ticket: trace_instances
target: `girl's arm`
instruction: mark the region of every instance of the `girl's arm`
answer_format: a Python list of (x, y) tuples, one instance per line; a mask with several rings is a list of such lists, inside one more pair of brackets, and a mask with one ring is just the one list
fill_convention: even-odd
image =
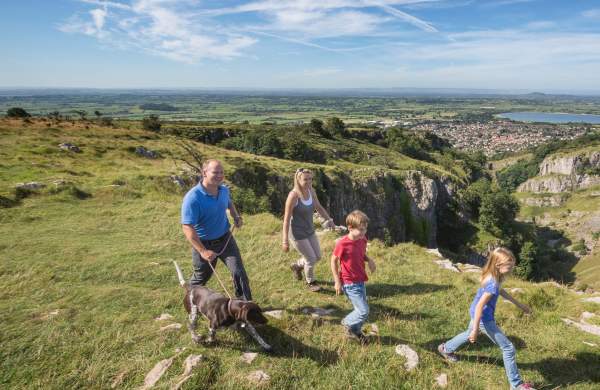
[(520, 302), (506, 291), (507, 290), (501, 289), (500, 290), (500, 294), (502, 297), (515, 305), (527, 314), (531, 314), (531, 308), (528, 306)]
[(339, 274), (339, 269), (338, 267), (339, 259), (337, 256), (333, 255), (331, 257), (330, 264), (335, 286), (336, 295), (340, 295), (341, 293), (341, 282)]
[(473, 320), (473, 328), (469, 336), (469, 342), (474, 343), (477, 339), (479, 332), (479, 326), (481, 319), (483, 311), (484, 306), (489, 302), (493, 295), (487, 292), (484, 292), (476, 306), (474, 315)]
[(284, 217), (282, 235), (282, 248), (285, 253), (289, 250), (289, 230), (291, 217), (293, 208), (297, 199), (297, 195), (293, 190), (288, 195), (285, 205)]
[(331, 225), (328, 227), (332, 227), (333, 221), (332, 219), (324, 208), (320, 203), (314, 189), (311, 189), (312, 197), (315, 204), (315, 208), (320, 215), (327, 221), (332, 221), (328, 223)]

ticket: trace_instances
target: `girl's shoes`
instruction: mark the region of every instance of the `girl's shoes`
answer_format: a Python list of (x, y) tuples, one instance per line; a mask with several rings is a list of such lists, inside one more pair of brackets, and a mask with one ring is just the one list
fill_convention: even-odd
[[(458, 361), (458, 357), (453, 353), (447, 353), (445, 349), (445, 343), (443, 343), (438, 346), (438, 352), (448, 361), (454, 363)], [(525, 389), (527, 388), (522, 388)]]
[(523, 383), (521, 384), (514, 389), (518, 390), (535, 390), (535, 388), (529, 383)]

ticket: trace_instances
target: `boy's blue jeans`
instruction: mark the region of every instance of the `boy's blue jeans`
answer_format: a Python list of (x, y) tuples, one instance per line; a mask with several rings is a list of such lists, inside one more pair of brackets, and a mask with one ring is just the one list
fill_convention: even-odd
[[(516, 362), (516, 352), (514, 346), (498, 327), (494, 321), (480, 321), (480, 331), (483, 333), (502, 350), (504, 366), (511, 388), (515, 388), (519, 385), (523, 383), (518, 370)], [(445, 343), (445, 352), (450, 353), (455, 351), (464, 344), (469, 342), (468, 338), (473, 327), (473, 321), (471, 320), (469, 327), (466, 331), (456, 336)]]
[(343, 289), (346, 295), (352, 303), (354, 310), (350, 313), (342, 320), (342, 324), (350, 328), (350, 330), (356, 334), (362, 333), (362, 326), (368, 317), (369, 309), (367, 301), (365, 283), (361, 281), (360, 283), (344, 284)]

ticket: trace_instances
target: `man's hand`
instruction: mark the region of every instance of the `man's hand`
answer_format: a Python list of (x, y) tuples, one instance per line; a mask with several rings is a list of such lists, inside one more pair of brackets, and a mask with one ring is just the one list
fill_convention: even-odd
[(342, 286), (340, 281), (335, 281), (335, 285), (334, 286), (336, 293), (336, 295), (340, 295), (342, 292)]
[(477, 339), (479, 333), (478, 328), (476, 328), (472, 330), (468, 338), (471, 343), (475, 343)]
[(371, 273), (374, 273), (376, 270), (376, 266), (375, 262), (371, 259), (369, 259), (368, 264), (369, 269)]
[(206, 261), (211, 261), (215, 259), (217, 255), (214, 251), (206, 249), (200, 253), (201, 257)]
[(243, 224), (243, 220), (241, 216), (236, 217), (238, 218), (234, 218), (234, 226), (239, 229), (241, 228)]

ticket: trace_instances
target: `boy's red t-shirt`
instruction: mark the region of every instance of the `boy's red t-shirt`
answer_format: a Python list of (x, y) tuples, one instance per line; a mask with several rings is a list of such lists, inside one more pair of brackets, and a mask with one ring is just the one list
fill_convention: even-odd
[(347, 236), (342, 237), (344, 238), (339, 239), (332, 254), (340, 259), (341, 269), (340, 275), (343, 284), (348, 284), (364, 282), (368, 280), (368, 279), (365, 269), (365, 259), (367, 243), (366, 237), (356, 240), (352, 240)]

